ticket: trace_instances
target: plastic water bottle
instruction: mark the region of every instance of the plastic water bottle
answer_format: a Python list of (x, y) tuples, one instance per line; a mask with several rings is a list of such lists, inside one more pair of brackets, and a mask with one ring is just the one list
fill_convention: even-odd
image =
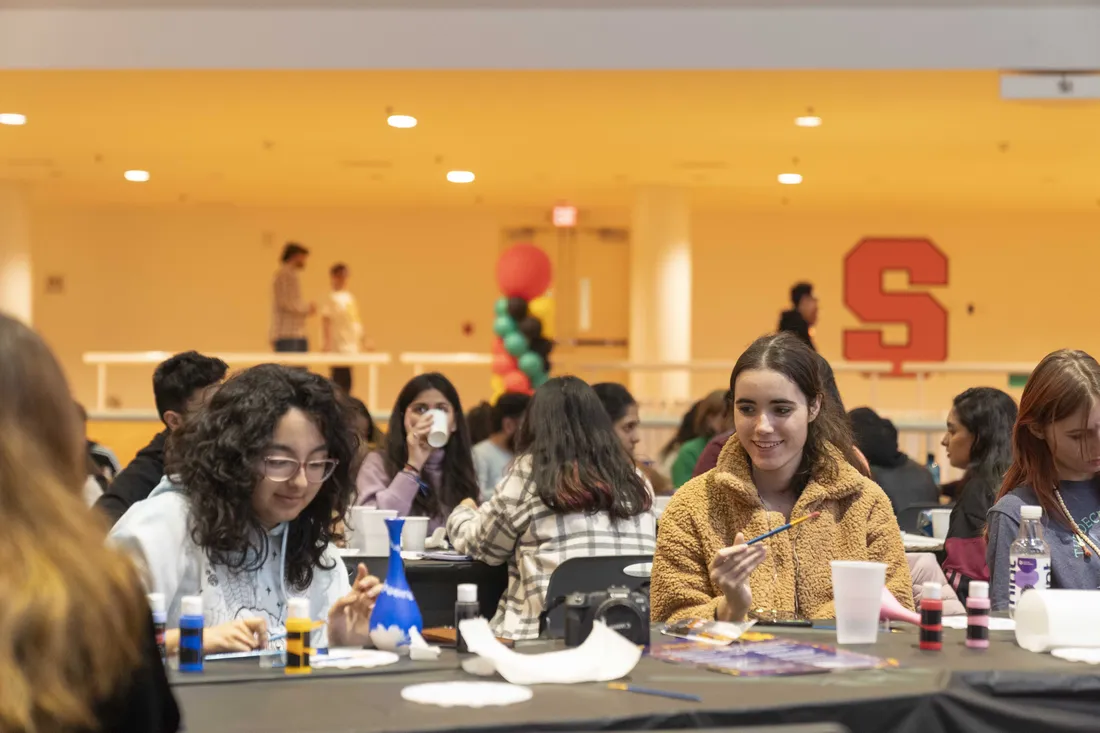
[(1046, 589), (1050, 588), (1050, 576), (1051, 558), (1049, 549), (1043, 538), (1043, 532), (1041, 523), (1042, 511), (1041, 506), (1021, 506), (1021, 521), (1017, 538), (1010, 547), (1009, 581), (1010, 589), (1009, 610), (1013, 618), (1018, 603), (1024, 592), (1035, 588)]
[(926, 466), (933, 478), (936, 485), (940, 486), (941, 475), (940, 466), (936, 461), (933, 453), (928, 453), (927, 455)]

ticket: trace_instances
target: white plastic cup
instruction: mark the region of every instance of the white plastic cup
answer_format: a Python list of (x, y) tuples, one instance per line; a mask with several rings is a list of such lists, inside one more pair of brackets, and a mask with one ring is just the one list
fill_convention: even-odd
[(831, 561), (838, 644), (872, 644), (876, 642), (885, 580), (886, 565), (882, 563), (855, 561)]
[(1018, 645), (1029, 651), (1041, 653), (1061, 647), (1100, 648), (1100, 626), (1095, 622), (1100, 614), (1100, 590), (1046, 589), (1032, 589), (1022, 595), (1015, 611), (1016, 637)]
[(950, 520), (952, 510), (947, 508), (935, 509), (928, 510), (931, 518), (933, 537), (937, 539), (946, 539), (949, 530)]
[(426, 517), (405, 517), (402, 533), (402, 549), (406, 551), (419, 552), (425, 551), (425, 546), (429, 519)]
[(388, 518), (394, 518), (398, 515), (396, 510), (382, 510), (365, 507), (353, 507), (350, 512), (349, 521), (347, 525), (349, 532), (348, 546), (361, 552), (366, 557), (388, 557), (390, 551), (389, 544), (389, 536), (384, 520)]
[(427, 440), (430, 447), (437, 449), (442, 448), (447, 445), (450, 435), (449, 419), (447, 415), (443, 410), (434, 409), (427, 412), (432, 418), (432, 423)]

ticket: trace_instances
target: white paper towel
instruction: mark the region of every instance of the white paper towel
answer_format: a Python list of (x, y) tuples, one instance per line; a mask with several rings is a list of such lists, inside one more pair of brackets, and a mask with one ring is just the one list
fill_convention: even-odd
[[(1015, 621), (1011, 619), (996, 617), (989, 617), (988, 627), (990, 631), (1013, 631), (1016, 627)], [(947, 616), (942, 618), (942, 623), (945, 628), (957, 629), (964, 630), (968, 628), (968, 616)]]
[(642, 654), (642, 649), (599, 621), (594, 622), (591, 634), (579, 647), (559, 651), (528, 655), (518, 653), (506, 647), (496, 639), (484, 617), (459, 621), (460, 629), (470, 651), (493, 662), (498, 673), (509, 682), (520, 685), (549, 683), (566, 684), (585, 682), (605, 682), (618, 679), (628, 674), (637, 664)]
[(1046, 652), (1054, 648), (1100, 648), (1100, 624), (1096, 623), (1100, 615), (1100, 591), (1074, 590), (1042, 590), (1034, 589), (1025, 592), (1020, 600), (1015, 613), (1017, 643), (1023, 648), (1035, 652)]

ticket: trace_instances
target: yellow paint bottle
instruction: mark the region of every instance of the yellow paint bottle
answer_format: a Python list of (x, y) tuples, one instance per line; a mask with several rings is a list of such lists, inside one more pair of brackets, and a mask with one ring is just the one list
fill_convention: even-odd
[(311, 674), (310, 655), (316, 651), (309, 648), (311, 633), (316, 626), (310, 617), (309, 599), (305, 598), (291, 598), (288, 602), (288, 618), (286, 624), (286, 658), (285, 673), (289, 675)]

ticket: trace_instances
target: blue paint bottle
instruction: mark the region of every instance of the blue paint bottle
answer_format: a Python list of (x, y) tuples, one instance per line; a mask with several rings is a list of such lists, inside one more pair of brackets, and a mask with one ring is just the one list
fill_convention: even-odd
[(203, 630), (204, 624), (202, 596), (184, 596), (181, 601), (180, 633), (179, 650), (179, 672), (203, 672)]

